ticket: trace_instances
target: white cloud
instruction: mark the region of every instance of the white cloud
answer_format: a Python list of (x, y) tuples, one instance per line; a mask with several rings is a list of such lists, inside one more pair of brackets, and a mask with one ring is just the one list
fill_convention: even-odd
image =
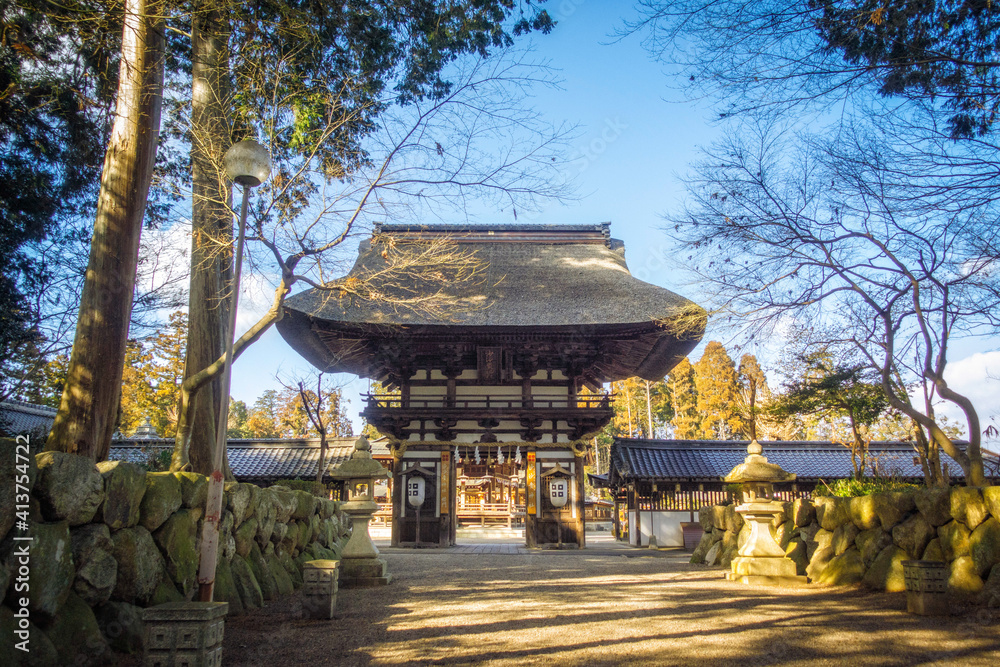
[[(977, 411), (983, 428), (987, 426), (992, 415), (1000, 417), (1000, 378), (1000, 365), (1000, 350), (981, 353), (976, 353), (956, 361), (951, 361), (946, 369), (945, 378), (951, 388), (970, 399)], [(950, 402), (942, 402), (937, 411), (966, 427), (965, 417), (959, 408)]]

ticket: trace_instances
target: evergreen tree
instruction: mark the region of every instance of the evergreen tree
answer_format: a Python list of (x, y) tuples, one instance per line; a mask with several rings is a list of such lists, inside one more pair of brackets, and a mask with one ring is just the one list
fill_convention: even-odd
[(107, 132), (109, 67), (108, 48), (99, 16), (92, 15), (90, 24), (81, 26), (68, 19), (72, 3), (56, 5), (42, 0), (0, 0), (0, 19), (4, 25), (0, 45), (0, 246), (0, 396), (22, 375), (33, 376), (47, 361), (39, 354), (26, 369), (15, 369), (7, 363), (20, 346), (28, 345), (24, 355), (43, 347), (38, 326), (45, 313), (39, 311), (39, 291), (45, 288), (53, 271), (52, 251), (40, 252), (47, 242), (67, 243), (92, 210)]
[(735, 365), (722, 344), (716, 341), (711, 341), (707, 345), (701, 358), (694, 367), (694, 378), (697, 395), (697, 407), (700, 418), (699, 431), (700, 436), (705, 439), (730, 439), (742, 430), (743, 422), (735, 408), (739, 387)]
[(154, 384), (156, 361), (149, 349), (139, 340), (129, 340), (126, 349), (126, 353), (122, 373), (122, 384), (116, 431), (126, 437), (131, 436), (148, 418), (160, 434), (159, 429), (158, 408), (156, 400), (156, 388)]
[(99, 461), (107, 458), (121, 397), (122, 365), (126, 355), (139, 253), (139, 240), (157, 151), (164, 70), (164, 36), (163, 3), (158, 0), (125, 0), (115, 114), (102, 171), (86, 277), (80, 299), (75, 335), (64, 392), (46, 444), (48, 450), (78, 453)]
[(270, 389), (263, 392), (261, 396), (256, 400), (251, 410), (246, 426), (249, 437), (254, 438), (275, 438), (280, 437), (281, 428), (279, 422), (279, 408), (280, 402), (277, 390)]
[(757, 439), (763, 411), (762, 407), (770, 403), (771, 395), (766, 378), (755, 356), (751, 354), (744, 354), (741, 358), (738, 371), (739, 389), (736, 406), (741, 420), (740, 436), (749, 439)]
[(244, 401), (231, 398), (230, 402), (229, 419), (227, 433), (227, 438), (233, 438), (240, 439), (250, 437), (247, 424), (250, 416), (250, 410)]
[(611, 388), (615, 395), (614, 409), (615, 413), (608, 432), (609, 436), (655, 438), (665, 432), (667, 424), (673, 415), (673, 409), (668, 388), (664, 380), (653, 382), (635, 377), (612, 383)]
[(686, 357), (668, 374), (666, 381), (671, 399), (673, 416), (671, 420), (673, 431), (673, 439), (694, 439), (699, 437), (699, 431), (700, 417), (698, 413), (698, 397), (695, 385), (695, 369)]
[(147, 346), (154, 359), (151, 371), (151, 379), (155, 387), (155, 409), (150, 418), (152, 424), (163, 437), (175, 437), (178, 418), (177, 409), (181, 384), (183, 380), (184, 356), (187, 334), (187, 315), (180, 310), (171, 314), (167, 324), (159, 329), (154, 335), (147, 339)]

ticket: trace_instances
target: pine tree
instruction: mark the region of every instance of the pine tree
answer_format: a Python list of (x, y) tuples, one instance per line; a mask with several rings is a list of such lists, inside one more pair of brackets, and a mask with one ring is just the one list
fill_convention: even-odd
[(825, 349), (803, 357), (806, 372), (803, 377), (786, 385), (786, 391), (770, 410), (779, 416), (793, 414), (811, 414), (821, 416), (834, 423), (838, 420), (845, 421), (850, 435), (843, 439), (851, 452), (855, 478), (861, 479), (867, 466), (868, 444), (870, 440), (869, 429), (890, 406), (880, 385), (867, 367), (859, 365), (837, 364)]

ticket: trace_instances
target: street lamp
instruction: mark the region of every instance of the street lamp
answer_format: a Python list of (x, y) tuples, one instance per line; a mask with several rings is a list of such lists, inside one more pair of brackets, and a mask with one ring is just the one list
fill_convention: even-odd
[(202, 536), (201, 555), (198, 579), (200, 601), (210, 602), (213, 598), (224, 485), (222, 466), (227, 438), (229, 395), (235, 328), (248, 203), (249, 190), (263, 183), (270, 175), (271, 163), (268, 150), (251, 138), (232, 145), (224, 155), (223, 162), (227, 176), (236, 183), (243, 186), (236, 250), (234, 257), (228, 327), (226, 331), (226, 348), (222, 379), (223, 388), (213, 459), (213, 471), (210, 477), (205, 519)]

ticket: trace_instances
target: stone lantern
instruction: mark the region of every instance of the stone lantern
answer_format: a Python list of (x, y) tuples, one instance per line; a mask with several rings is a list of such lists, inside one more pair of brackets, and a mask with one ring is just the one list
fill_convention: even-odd
[(344, 587), (372, 587), (388, 584), (392, 577), (386, 571), (386, 562), (379, 557), (379, 552), (369, 535), (369, 522), (379, 506), (374, 500), (375, 480), (389, 478), (389, 472), (377, 461), (371, 457), (371, 444), (363, 436), (355, 442), (355, 449), (350, 458), (329, 474), (332, 478), (343, 480), (347, 500), (340, 506), (352, 519), (352, 534), (341, 555), (340, 584)]
[(726, 575), (728, 579), (745, 583), (778, 586), (796, 586), (807, 583), (807, 577), (797, 575), (796, 563), (789, 559), (774, 538), (771, 528), (775, 518), (783, 512), (783, 503), (774, 500), (773, 489), (775, 483), (795, 481), (797, 475), (784, 471), (780, 466), (768, 462), (759, 443), (753, 439), (747, 449), (748, 454), (743, 463), (738, 465), (724, 478), (725, 483), (741, 483), (744, 502), (736, 510), (750, 527), (750, 535), (732, 562), (732, 571)]

